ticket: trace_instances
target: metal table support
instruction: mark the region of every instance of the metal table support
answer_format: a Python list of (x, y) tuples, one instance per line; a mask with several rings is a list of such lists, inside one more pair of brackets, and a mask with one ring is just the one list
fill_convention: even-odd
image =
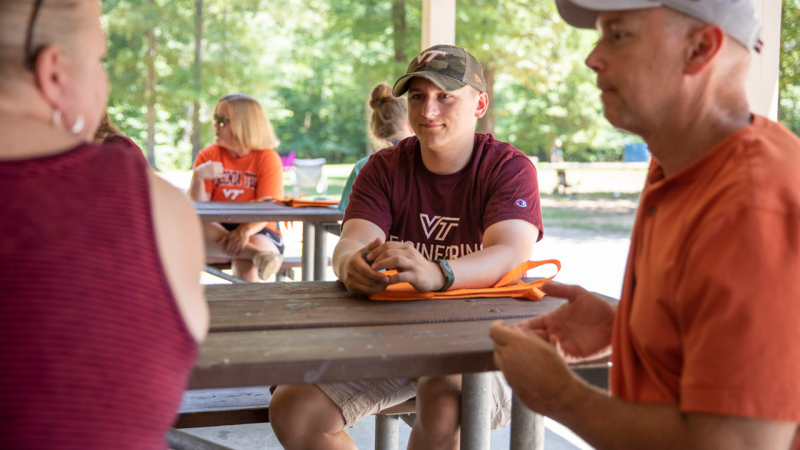
[(374, 418), (376, 419), (375, 428), (375, 450), (398, 450), (399, 432), (399, 415), (378, 415)]
[(515, 394), (512, 403), (511, 436), (510, 450), (544, 450), (544, 417), (528, 409)]
[(491, 373), (487, 372), (462, 374), (461, 426), (461, 450), (488, 450), (490, 446), (491, 396), (490, 392), (491, 386)]
[(205, 272), (225, 280), (234, 283), (248, 283), (248, 282), (235, 276), (229, 275), (221, 270), (211, 266), (205, 264), (204, 270)]
[(315, 241), (315, 231), (316, 227), (315, 224), (308, 222), (303, 222), (303, 238), (301, 270), (302, 272), (302, 281), (314, 281), (314, 248), (315, 246), (309, 245)]
[(328, 261), (326, 248), (327, 240), (327, 233), (325, 229), (325, 224), (321, 223), (315, 223), (314, 226), (315, 230), (314, 235), (314, 281), (325, 281), (326, 276), (327, 262)]
[(180, 430), (170, 429), (167, 435), (167, 442), (171, 450), (234, 450), (229, 447), (214, 443), (185, 432)]

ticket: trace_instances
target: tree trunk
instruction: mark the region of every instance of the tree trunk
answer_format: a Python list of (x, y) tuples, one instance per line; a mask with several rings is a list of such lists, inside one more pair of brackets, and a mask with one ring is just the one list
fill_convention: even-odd
[(405, 4), (404, 0), (395, 0), (392, 9), (392, 18), (394, 31), (393, 36), (395, 55), (394, 57), (397, 62), (407, 62), (407, 58), (405, 52), (406, 36), (407, 32)]
[(192, 132), (191, 140), (192, 144), (192, 156), (191, 160), (193, 164), (202, 146), (202, 132), (200, 122), (200, 104), (199, 100), (202, 90), (201, 75), (203, 22), (203, 0), (195, 0), (195, 51), (194, 74), (194, 91), (195, 99), (193, 103)]
[[(154, 61), (156, 53), (156, 45), (155, 41), (154, 28), (147, 30), (148, 52), (146, 62), (147, 67), (145, 91), (146, 105), (147, 109), (146, 114), (147, 136), (147, 160), (153, 170), (157, 169), (155, 159), (155, 128), (156, 114), (155, 107), (156, 103), (155, 88), (155, 66)], [(149, 0), (150, 5), (154, 5), (154, 0)]]
[(485, 114), (478, 122), (477, 131), (481, 133), (493, 133), (495, 124), (494, 103), (495, 100), (494, 95), (494, 86), (495, 70), (491, 63), (482, 63), (483, 70), (486, 84), (486, 92), (488, 96), (489, 102), (488, 108)]

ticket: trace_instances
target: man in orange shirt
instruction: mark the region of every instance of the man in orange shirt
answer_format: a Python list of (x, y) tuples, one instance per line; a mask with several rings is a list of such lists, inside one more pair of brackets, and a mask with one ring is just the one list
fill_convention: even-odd
[[(653, 157), (634, 228), (622, 295), (616, 310), (598, 297), (577, 286), (546, 285), (545, 292), (569, 301), (554, 312), (508, 328), (496, 322), (490, 331), (495, 343), (495, 360), (522, 401), (532, 409), (567, 425), (597, 449), (800, 449), (797, 431), (800, 415), (800, 139), (780, 125), (750, 113), (744, 90), (751, 49), (758, 49), (759, 26), (751, 0), (556, 0), (563, 19), (577, 27), (598, 27), (602, 36), (585, 62), (596, 73), (607, 119), (616, 126), (644, 137)], [(573, 376), (562, 360), (592, 357), (610, 350), (612, 359), (610, 378), (612, 397), (597, 391)]]

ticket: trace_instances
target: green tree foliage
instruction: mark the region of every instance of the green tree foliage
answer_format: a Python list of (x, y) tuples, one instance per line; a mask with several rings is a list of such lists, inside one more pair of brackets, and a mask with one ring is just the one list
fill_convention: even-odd
[[(405, 70), (409, 59), (420, 51), (421, 0), (203, 0), (202, 65), (200, 89), (195, 84), (195, 0), (105, 0), (104, 4), (109, 46), (107, 66), (112, 86), (109, 107), (112, 119), (143, 148), (147, 142), (145, 81), (147, 54), (147, 30), (154, 29), (157, 121), (155, 135), (157, 166), (190, 168), (193, 102), (199, 103), (202, 145), (213, 142), (212, 109), (220, 97), (233, 92), (246, 92), (261, 101), (281, 140), (280, 152), (294, 151), (301, 157), (324, 157), (331, 163), (357, 161), (370, 149), (366, 127), (369, 110), (367, 100), (373, 86), (382, 81), (392, 84)], [(481, 61), (493, 85), (492, 113), (478, 125), (527, 153), (546, 159), (555, 138), (563, 139), (566, 159), (586, 161), (621, 159), (623, 145), (639, 139), (613, 129), (603, 117), (594, 75), (583, 63), (598, 33), (572, 29), (561, 20), (552, 1), (534, 2), (527, 0), (459, 0), (457, 4), (457, 44), (467, 48)], [(782, 31), (781, 106), (782, 120), (796, 132), (800, 129), (800, 73), (799, 18), (798, 0), (785, 0)]]
[(563, 140), (566, 159), (586, 161), (621, 159), (624, 144), (639, 138), (614, 130), (602, 115), (602, 107), (595, 84), (595, 76), (583, 62), (597, 38), (597, 32), (580, 30), (568, 26), (558, 15), (554, 2), (533, 2), (517, 0), (459, 0), (458, 5), (457, 40), (459, 45), (469, 49), (481, 62), (485, 70), (494, 72), (494, 133), (499, 137), (510, 142), (525, 152), (547, 160), (556, 137)]
[(800, 135), (800, 0), (783, 0), (781, 32), (781, 54), (779, 88), (780, 97), (779, 116), (782, 123), (796, 134)]

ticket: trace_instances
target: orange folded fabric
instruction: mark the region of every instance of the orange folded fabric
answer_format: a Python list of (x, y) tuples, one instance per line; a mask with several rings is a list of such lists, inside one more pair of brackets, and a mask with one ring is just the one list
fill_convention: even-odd
[(293, 199), (291, 198), (283, 200), (279, 200), (269, 197), (271, 198), (263, 198), (251, 200), (250, 202), (270, 202), (280, 204), (291, 207), (325, 207), (338, 205), (340, 201), (328, 200), (307, 200)]
[[(495, 285), (490, 288), (448, 290), (444, 292), (431, 292), (421, 293), (417, 291), (408, 283), (400, 283), (388, 286), (386, 291), (368, 296), (371, 300), (388, 301), (450, 299), (486, 297), (508, 297), (532, 300), (540, 300), (545, 294), (540, 290), (541, 286), (554, 279), (561, 267), (560, 260), (546, 260), (544, 261), (526, 261), (511, 271), (505, 274)], [(521, 277), (529, 270), (547, 264), (554, 264), (557, 268), (557, 272), (553, 276), (526, 283), (510, 284)], [(396, 271), (386, 271), (385, 273), (390, 276), (396, 273)]]
[(281, 202), (287, 206), (294, 207), (326, 207), (340, 204), (339, 201), (327, 200), (307, 200), (293, 199), (289, 199)]

